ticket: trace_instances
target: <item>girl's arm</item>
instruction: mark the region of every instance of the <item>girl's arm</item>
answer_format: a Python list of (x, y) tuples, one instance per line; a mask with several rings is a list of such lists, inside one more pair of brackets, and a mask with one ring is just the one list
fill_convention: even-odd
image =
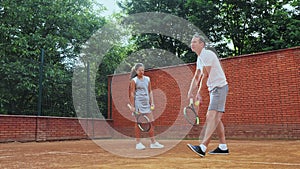
[(150, 105), (153, 106), (154, 106), (153, 92), (152, 91), (151, 82), (149, 82), (148, 89), (150, 100)]
[(130, 92), (129, 98), (132, 109), (134, 109), (134, 110), (130, 110), (133, 111), (135, 111), (135, 107), (134, 97), (135, 95), (135, 82), (136, 81), (132, 80), (130, 82), (130, 89), (128, 90), (130, 90), (129, 94)]

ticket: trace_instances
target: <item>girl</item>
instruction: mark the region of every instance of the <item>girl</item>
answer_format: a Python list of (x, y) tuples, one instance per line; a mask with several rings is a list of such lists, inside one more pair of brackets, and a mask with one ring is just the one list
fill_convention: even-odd
[[(138, 63), (132, 68), (131, 72), (130, 77), (129, 99), (130, 97), (131, 110), (132, 112), (136, 112), (143, 113), (147, 115), (151, 122), (151, 127), (149, 131), (149, 135), (151, 139), (150, 149), (151, 148), (163, 148), (164, 146), (156, 141), (154, 135), (154, 125), (153, 123), (154, 119), (150, 107), (154, 108), (154, 104), (152, 91), (151, 86), (150, 79), (148, 76), (144, 76), (144, 66), (142, 63)], [(141, 132), (136, 123), (135, 127), (136, 143), (137, 141), (136, 148), (137, 150), (141, 150), (145, 149), (145, 146), (141, 143), (141, 139), (140, 138)]]

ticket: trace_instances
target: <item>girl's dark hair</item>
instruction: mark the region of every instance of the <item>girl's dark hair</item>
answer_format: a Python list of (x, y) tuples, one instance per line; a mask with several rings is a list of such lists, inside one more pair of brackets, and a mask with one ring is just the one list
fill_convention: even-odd
[(130, 80), (135, 77), (137, 76), (136, 70), (141, 67), (143, 67), (145, 66), (141, 63), (136, 63), (132, 68), (130, 74)]

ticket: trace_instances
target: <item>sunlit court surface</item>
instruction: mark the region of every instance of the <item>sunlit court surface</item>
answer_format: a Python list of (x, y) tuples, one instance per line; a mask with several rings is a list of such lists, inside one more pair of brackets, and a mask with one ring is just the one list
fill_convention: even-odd
[[(258, 168), (271, 169), (275, 168), (288, 169), (293, 169), (300, 168), (300, 164), (299, 160), (300, 156), (300, 140), (228, 140), (230, 151), (230, 155), (211, 155), (207, 154), (204, 158), (198, 156), (187, 148), (187, 143), (198, 144), (198, 140), (182, 140), (177, 145), (166, 152), (152, 157), (138, 158), (122, 157), (104, 150), (95, 143), (100, 142), (104, 144), (109, 144), (116, 145), (112, 142), (118, 142), (119, 146), (117, 148), (121, 151), (128, 152), (128, 155), (133, 154), (139, 155), (156, 153), (162, 149), (151, 149), (147, 147), (145, 150), (139, 151), (135, 149), (135, 140), (107, 139), (101, 140), (87, 140), (67, 141), (45, 142), (33, 142), (23, 143), (13, 142), (0, 144), (0, 168), (4, 169), (25, 168), (99, 168), (103, 169), (116, 168), (149, 168), (153, 169), (162, 168), (207, 168), (211, 169), (218, 168), (238, 168), (247, 169)], [(160, 140), (167, 148), (173, 146), (174, 140)], [(216, 140), (213, 140), (207, 149), (214, 149), (218, 144)], [(148, 140), (143, 140), (146, 146)]]

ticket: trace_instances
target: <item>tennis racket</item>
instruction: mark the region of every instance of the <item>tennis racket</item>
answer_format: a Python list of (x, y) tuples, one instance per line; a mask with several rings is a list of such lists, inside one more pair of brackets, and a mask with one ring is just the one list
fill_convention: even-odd
[(184, 110), (184, 116), (185, 118), (190, 124), (195, 125), (199, 125), (200, 121), (199, 117), (194, 107), (193, 99), (191, 97), (189, 106), (185, 107)]
[[(137, 126), (138, 126), (140, 130), (144, 132), (148, 132), (149, 131), (151, 127), (151, 123), (149, 118), (144, 114), (137, 112), (133, 112), (132, 115), (136, 117)], [(128, 108), (131, 109), (131, 105), (129, 104), (127, 104)]]

